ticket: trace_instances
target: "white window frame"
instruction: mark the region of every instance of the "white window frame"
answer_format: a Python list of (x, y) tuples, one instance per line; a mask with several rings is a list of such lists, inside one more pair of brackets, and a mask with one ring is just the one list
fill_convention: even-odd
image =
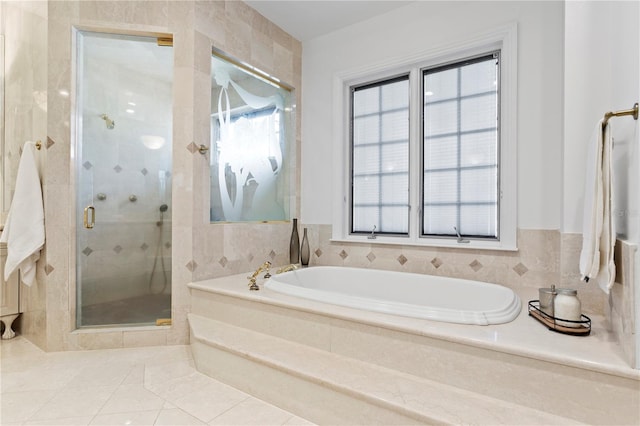
[[(396, 58), (368, 66), (339, 73), (334, 76), (333, 162), (336, 167), (333, 180), (334, 198), (332, 241), (417, 246), (451, 247), (466, 249), (517, 250), (517, 25), (513, 23), (473, 37), (436, 48), (408, 57)], [(423, 69), (500, 49), (501, 61), (500, 129), (499, 164), (500, 181), (499, 226), (499, 240), (472, 239), (467, 243), (459, 243), (456, 238), (420, 237), (421, 209), (421, 126), (422, 98), (420, 90)], [(408, 236), (377, 235), (375, 239), (370, 239), (368, 235), (350, 234), (350, 144), (349, 127), (350, 87), (398, 75), (410, 71), (411, 100), (410, 105), (410, 145), (409, 149), (410, 163), (410, 219)]]

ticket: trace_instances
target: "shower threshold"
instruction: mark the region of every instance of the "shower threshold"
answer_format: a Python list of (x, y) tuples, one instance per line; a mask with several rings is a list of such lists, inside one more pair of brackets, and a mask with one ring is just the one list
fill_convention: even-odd
[(170, 325), (171, 311), (171, 294), (148, 294), (145, 295), (85, 306), (82, 309), (82, 323), (78, 325), (81, 328), (91, 327), (140, 326)]

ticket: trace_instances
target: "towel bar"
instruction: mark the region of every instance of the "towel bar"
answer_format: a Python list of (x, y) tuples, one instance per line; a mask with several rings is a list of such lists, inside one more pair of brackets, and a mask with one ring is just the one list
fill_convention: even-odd
[(613, 112), (613, 111), (604, 114), (603, 129), (611, 117), (617, 117), (621, 116), (632, 115), (635, 120), (638, 120), (639, 110), (639, 104), (635, 102), (633, 108), (626, 110), (622, 110)]

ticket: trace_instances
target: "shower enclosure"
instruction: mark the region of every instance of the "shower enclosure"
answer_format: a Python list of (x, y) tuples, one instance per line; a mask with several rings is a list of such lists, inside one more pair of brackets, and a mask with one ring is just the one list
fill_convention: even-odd
[(78, 31), (77, 36), (77, 137), (75, 161), (76, 175), (76, 243), (77, 327), (165, 324), (171, 317), (171, 229), (172, 99), (173, 48), (153, 37), (130, 36)]

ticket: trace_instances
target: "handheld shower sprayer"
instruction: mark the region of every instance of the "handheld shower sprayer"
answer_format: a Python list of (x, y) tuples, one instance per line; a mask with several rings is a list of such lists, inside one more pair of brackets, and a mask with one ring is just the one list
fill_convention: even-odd
[(163, 225), (163, 218), (164, 214), (168, 209), (168, 205), (166, 204), (161, 204), (159, 208), (160, 216), (160, 220), (156, 222), (156, 225), (160, 227), (161, 226)]
[[(170, 278), (167, 274), (167, 270), (165, 266), (163, 239), (163, 226), (164, 222), (163, 217), (164, 213), (168, 210), (168, 204), (161, 204), (159, 207), (160, 220), (155, 223), (158, 228), (158, 237), (155, 255), (152, 269), (149, 278), (149, 292), (153, 294), (161, 294), (165, 292), (170, 282)], [(154, 276), (159, 259), (160, 261), (162, 272), (162, 288), (157, 292), (153, 290)]]

